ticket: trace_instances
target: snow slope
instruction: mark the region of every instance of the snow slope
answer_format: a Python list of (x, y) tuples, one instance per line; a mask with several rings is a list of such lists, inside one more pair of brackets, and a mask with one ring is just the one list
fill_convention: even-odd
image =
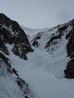
[[(21, 59), (18, 58), (20, 57), (17, 57), (11, 53), (10, 58), (11, 62), (15, 63), (14, 64), (13, 66), (18, 70), (18, 72), (22, 78), (26, 80), (28, 82), (31, 89), (33, 91), (34, 95), (35, 98), (74, 98), (74, 92), (73, 94), (74, 88), (74, 80), (68, 80), (64, 78), (63, 79), (63, 74), (61, 75), (61, 73), (60, 71), (59, 74), (62, 77), (58, 78), (52, 73), (56, 73), (57, 74), (55, 66), (55, 62), (54, 62), (53, 66), (51, 62), (51, 66), (47, 61), (49, 60), (46, 60), (44, 54), (40, 52), (37, 50), (32, 54), (29, 54), (29, 58), (28, 61), (25, 61)], [(48, 67), (48, 65), (48, 63), (50, 67), (49, 67), (51, 69), (47, 69), (49, 68), (47, 67), (45, 71), (45, 68), (47, 65)], [(56, 66), (57, 68), (61, 70), (62, 69), (58, 67), (60, 66)], [(55, 72), (53, 72), (49, 71), (52, 69)], [(62, 62), (63, 64), (64, 59)], [(60, 67), (62, 65), (61, 63)], [(60, 61), (59, 62), (60, 64)], [(52, 65), (52, 68), (51, 67)]]
[[(74, 20), (71, 21), (67, 23), (60, 25), (57, 26), (53, 28), (50, 28), (38, 30), (29, 29), (25, 27), (22, 27), (23, 29), (21, 29), (20, 25), (15, 21), (12, 20), (3, 14), (0, 14), (0, 98), (74, 98), (74, 79), (70, 79), (71, 78), (69, 75), (69, 79), (66, 79), (67, 77), (65, 79), (65, 68), (66, 70), (67, 68), (66, 73), (73, 76), (72, 78), (74, 78), (74, 65), (73, 67), (74, 61), (74, 46), (73, 42), (74, 36)], [(66, 67), (70, 66), (69, 67), (69, 68)], [(8, 56), (7, 54), (8, 51)], [(6, 51), (7, 49), (7, 53)], [(22, 55), (22, 59), (21, 57)], [(23, 58), (24, 56), (24, 60)]]
[[(38, 48), (32, 47), (34, 48), (34, 52), (32, 53), (27, 54), (28, 58), (27, 62), (26, 60), (25, 62), (22, 58), (21, 60), (18, 56), (16, 56), (10, 51), (12, 47), (9, 45), (7, 45), (8, 48), (10, 52), (10, 55), (7, 57), (9, 57), (11, 62), (13, 62), (13, 66), (15, 67), (22, 78), (26, 80), (29, 84), (30, 87), (33, 92), (35, 98), (74, 98), (74, 92), (73, 94), (74, 88), (74, 80), (70, 80), (69, 78), (69, 80), (64, 78), (64, 70), (66, 67), (68, 60), (69, 60), (67, 56), (66, 49), (67, 40), (65, 38), (65, 34), (56, 46), (54, 46), (55, 51), (52, 51), (54, 52), (50, 54), (50, 52), (48, 53), (44, 48), (44, 46), (46, 42), (52, 33), (56, 31), (56, 29), (53, 30), (49, 32), (47, 29), (47, 32), (43, 33), (43, 35), (41, 39), (39, 40), (40, 46)], [(70, 27), (69, 27), (67, 31), (70, 30)], [(32, 34), (32, 31), (31, 32)]]
[[(17, 77), (14, 73), (13, 75), (10, 68), (9, 70), (10, 67), (7, 67), (10, 65), (5, 65), (7, 64), (3, 61), (4, 60), (0, 58), (0, 98), (24, 98), (24, 96), (25, 98), (24, 93), (20, 87), (18, 86), (17, 81)], [(25, 83), (25, 89), (27, 87)], [(1, 53), (0, 55), (1, 57)]]
[(7, 77), (0, 77), (0, 98), (24, 98), (24, 94), (23, 93), (19, 88), (16, 82), (15, 83), (15, 78), (11, 77), (13, 78)]

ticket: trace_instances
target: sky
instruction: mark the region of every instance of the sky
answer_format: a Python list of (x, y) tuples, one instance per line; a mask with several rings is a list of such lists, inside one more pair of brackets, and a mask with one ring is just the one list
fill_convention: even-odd
[(74, 0), (0, 0), (0, 13), (4, 13), (5, 14), (12, 19), (18, 21), (18, 23), (19, 23), (24, 26), (27, 27), (35, 29), (46, 28), (50, 28), (57, 25), (68, 21), (74, 18), (74, 11), (73, 13), (74, 7)]

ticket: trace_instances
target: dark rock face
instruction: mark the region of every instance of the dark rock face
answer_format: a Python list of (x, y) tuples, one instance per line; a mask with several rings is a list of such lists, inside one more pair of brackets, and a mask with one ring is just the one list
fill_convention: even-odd
[(69, 41), (67, 45), (67, 50), (68, 56), (69, 56), (73, 55), (71, 54), (74, 53), (74, 32), (72, 32), (71, 37), (70, 35)]
[(70, 60), (67, 64), (67, 66), (65, 70), (64, 69), (65, 76), (66, 78), (70, 78), (70, 79), (74, 78), (74, 21), (71, 21), (70, 24), (72, 26), (72, 30), (66, 35), (66, 39), (68, 39), (67, 48), (67, 54), (70, 59)]
[(68, 62), (66, 70), (64, 70), (65, 76), (66, 78), (70, 78), (70, 79), (74, 78), (74, 59), (72, 59)]
[(37, 33), (35, 37), (34, 37), (32, 41), (32, 45), (35, 47), (38, 47), (39, 45), (38, 41), (41, 37), (43, 32), (38, 32), (40, 33)]
[(17, 76), (19, 76), (15, 68), (12, 68), (12, 72)]
[(27, 58), (26, 54), (28, 53), (28, 49), (26, 48), (25, 47), (25, 46), (20, 43), (21, 44), (14, 44), (14, 46), (12, 50), (15, 55), (19, 56), (19, 57), (24, 59), (27, 60)]
[(57, 42), (57, 38), (58, 39), (60, 40), (63, 34), (63, 31), (68, 27), (65, 25), (61, 27), (58, 26), (58, 29), (56, 33), (59, 33), (57, 34), (52, 34), (50, 39), (49, 40), (46, 44), (45, 48), (46, 50), (49, 46), (50, 48), (50, 45), (54, 44), (54, 46)]
[(3, 48), (5, 53), (7, 53), (7, 49), (6, 48), (5, 43), (11, 44), (15, 44), (13, 45), (13, 49), (12, 50), (15, 55), (17, 55), (22, 58), (26, 60), (27, 60), (27, 58), (26, 54), (29, 52), (33, 52), (33, 49), (32, 49), (28, 39), (27, 36), (23, 30), (16, 21), (14, 21), (9, 18), (3, 14), (0, 14), (0, 38), (2, 45), (1, 49), (3, 47), (5, 48)]
[(70, 31), (69, 32), (66, 36), (67, 41), (72, 35), (72, 30)]
[[(28, 84), (22, 79), (18, 77), (17, 78), (17, 83), (26, 95), (27, 93), (28, 95), (29, 91)], [(25, 86), (25, 84), (26, 84), (26, 85)], [(26, 88), (26, 86), (27, 86), (27, 87)]]
[(51, 39), (47, 42), (45, 48), (51, 47), (50, 46), (50, 44), (54, 44), (58, 43), (54, 40), (59, 39), (61, 38), (61, 34), (60, 33), (56, 36), (57, 35), (52, 35)]
[(4, 53), (5, 51), (5, 54), (9, 55), (9, 52), (6, 46), (2, 40), (0, 38), (0, 51), (1, 49)]

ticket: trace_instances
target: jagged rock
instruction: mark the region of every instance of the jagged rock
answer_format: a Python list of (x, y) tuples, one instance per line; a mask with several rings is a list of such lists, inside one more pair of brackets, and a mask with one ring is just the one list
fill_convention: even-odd
[(71, 59), (74, 59), (74, 54), (73, 52), (70, 56)]
[(14, 54), (19, 56), (19, 49), (15, 43), (14, 46), (12, 49), (12, 50)]
[(0, 37), (2, 34), (2, 39), (4, 42), (5, 43), (11, 43), (11, 38), (12, 34), (9, 32), (10, 31), (5, 28), (1, 26), (3, 25), (0, 25), (0, 34), (1, 32)]
[(17, 82), (18, 86), (22, 89), (25, 94), (28, 94), (29, 92), (29, 88), (27, 83), (22, 79), (18, 77), (17, 78)]
[(30, 98), (27, 96), (25, 96), (25, 98)]
[(5, 54), (9, 55), (9, 52), (6, 46), (0, 37), (0, 50), (2, 50)]
[(15, 52), (15, 55), (17, 55), (21, 57), (22, 58), (26, 59), (27, 61), (27, 56), (25, 55), (29, 52), (33, 52), (33, 49), (32, 49), (28, 39), (27, 36), (24, 31), (17, 22), (12, 20), (5, 15), (1, 13), (0, 16), (0, 36), (2, 41), (3, 39), (2, 43), (4, 44), (2, 44), (4, 48), (2, 48), (6, 50), (3, 51), (7, 52), (5, 51), (7, 50), (6, 47), (4, 47), (5, 45), (5, 43), (11, 44), (15, 44), (14, 45), (12, 50), (14, 54)]
[(51, 47), (49, 46), (54, 44), (54, 46), (57, 42), (57, 38), (58, 39), (60, 40), (63, 34), (63, 31), (67, 29), (67, 26), (65, 25), (61, 27), (59, 26), (58, 25), (58, 29), (56, 33), (54, 34), (55, 33), (52, 34), (50, 39), (49, 40), (46, 44), (45, 49), (47, 49), (49, 47)]
[(61, 38), (61, 34), (56, 35), (58, 36), (52, 36), (51, 38), (46, 44), (45, 48), (47, 48), (51, 45), (49, 44), (56, 44), (58, 42), (54, 40), (59, 39)]
[(27, 54), (28, 50), (26, 50), (26, 49), (23, 44), (22, 46), (20, 42), (20, 46), (19, 44), (14, 44), (14, 46), (12, 50), (15, 55), (19, 56), (19, 57), (24, 59), (27, 60), (26, 52)]
[(23, 58), (21, 59), (27, 60), (28, 59), (26, 55), (27, 54), (22, 53), (21, 55), (20, 53), (20, 58)]
[(69, 57), (73, 52), (74, 54), (74, 32), (72, 32), (71, 37), (70, 36), (69, 41), (67, 45), (67, 51)]
[(12, 72), (16, 75), (19, 76), (15, 68), (12, 68)]
[(72, 35), (72, 31), (71, 29), (67, 35), (66, 34), (66, 39), (69, 39)]
[(32, 45), (35, 47), (38, 47), (39, 45), (38, 41), (34, 41)]
[(74, 78), (74, 59), (73, 59), (68, 62), (66, 70), (64, 70), (65, 76), (66, 78), (70, 78), (70, 79)]
[(72, 29), (66, 36), (67, 40), (68, 38), (67, 48), (67, 52), (68, 58), (69, 56), (71, 60), (69, 61), (65, 70), (64, 69), (65, 76), (66, 78), (70, 78), (70, 79), (74, 78), (74, 20), (70, 22), (71, 27), (72, 25)]
[(66, 24), (62, 26), (63, 27), (58, 26), (58, 31), (61, 33), (66, 30), (68, 26)]
[(37, 33), (35, 37), (34, 37), (32, 41), (32, 45), (35, 47), (38, 47), (39, 45), (38, 41), (41, 37), (43, 32), (38, 32), (40, 33)]

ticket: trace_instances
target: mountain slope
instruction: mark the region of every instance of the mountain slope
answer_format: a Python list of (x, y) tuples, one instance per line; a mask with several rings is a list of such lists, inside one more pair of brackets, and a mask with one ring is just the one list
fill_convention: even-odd
[(21, 78), (20, 77), (17, 72), (15, 68), (11, 68), (13, 67), (12, 64), (9, 63), (9, 60), (5, 54), (1, 51), (0, 52), (0, 98), (31, 98), (31, 92), (30, 92), (28, 84)]
[[(73, 56), (74, 48), (74, 20), (72, 20), (67, 23), (60, 25), (57, 26), (51, 29), (46, 31), (47, 32), (40, 32), (36, 34), (36, 35), (31, 42), (33, 46), (37, 48), (42, 51), (46, 51), (50, 54), (49, 59), (50, 60), (49, 63), (50, 65), (48, 65), (49, 67), (47, 68), (49, 69), (53, 68), (49, 66), (52, 65), (53, 66), (55, 67), (55, 70), (51, 69), (53, 70), (54, 73), (54, 71), (57, 72), (55, 71), (60, 72), (62, 70), (62, 72), (64, 72), (66, 78), (74, 78), (74, 72), (73, 63), (74, 65), (73, 61), (74, 55)], [(70, 58), (70, 60), (66, 60), (68, 59)], [(67, 69), (65, 68), (67, 65)], [(63, 68), (63, 70), (61, 69)], [(65, 69), (67, 70), (64, 70)]]
[[(13, 61), (11, 64), (10, 59), (8, 56), (10, 55), (10, 52), (9, 51), (7, 45), (13, 46), (12, 47), (12, 49), (10, 51), (11, 51), (16, 55), (21, 56), (19, 55), (23, 56), (20, 58), (27, 59), (26, 53), (27, 54), (29, 52), (33, 51), (33, 49), (32, 49), (28, 39), (25, 33), (21, 28), (17, 22), (11, 20), (6, 16), (4, 14), (0, 14), (0, 98), (33, 98), (29, 86), (19, 75), (15, 68), (13, 68)], [(16, 48), (16, 52), (14, 52), (15, 50)], [(23, 44), (23, 49), (22, 47)], [(17, 49), (16, 47), (17, 45)], [(21, 51), (18, 51), (19, 50)]]
[(32, 52), (33, 50), (31, 47), (31, 46), (27, 37), (27, 36), (23, 30), (17, 22), (10, 19), (6, 16), (4, 14), (0, 14), (0, 31), (1, 41), (2, 39), (4, 43), (7, 43), (12, 45), (13, 43), (13, 48), (12, 49), (13, 53), (19, 56), (24, 59), (28, 59), (27, 58), (26, 54), (29, 52)]
[[(29, 72), (27, 76), (25, 74), (26, 79), (27, 79), (34, 90), (34, 91), (38, 93), (41, 98), (72, 98), (74, 97), (74, 93), (73, 92), (74, 88), (73, 84), (74, 80), (68, 80), (68, 79), (72, 79), (74, 78), (74, 66), (73, 57), (74, 59), (73, 51), (74, 51), (73, 47), (74, 41), (73, 42), (74, 36), (73, 37), (74, 31), (74, 20), (72, 20), (67, 23), (60, 25), (57, 26), (48, 30), (44, 31), (43, 30), (40, 32), (34, 34), (33, 39), (29, 39), (31, 40), (31, 44), (35, 47), (33, 47), (34, 51), (33, 53), (28, 55), (29, 59), (26, 63), (25, 61), (26, 66), (23, 65), (20, 69), (17, 65), (16, 67), (19, 71), (22, 76), (24, 77), (24, 73), (27, 74), (25, 73)], [(23, 69), (23, 72), (20, 71)], [(67, 79), (64, 78), (69, 78)]]
[[(74, 54), (73, 56), (74, 48), (74, 20), (72, 20), (67, 23), (62, 24), (55, 27), (46, 29), (38, 30), (34, 30), (22, 27), (16, 22), (10, 19), (6, 16), (4, 14), (0, 14), (0, 97), (3, 98), (74, 98), (74, 92), (73, 94), (74, 88), (74, 64)], [(30, 40), (29, 38), (30, 36)]]

